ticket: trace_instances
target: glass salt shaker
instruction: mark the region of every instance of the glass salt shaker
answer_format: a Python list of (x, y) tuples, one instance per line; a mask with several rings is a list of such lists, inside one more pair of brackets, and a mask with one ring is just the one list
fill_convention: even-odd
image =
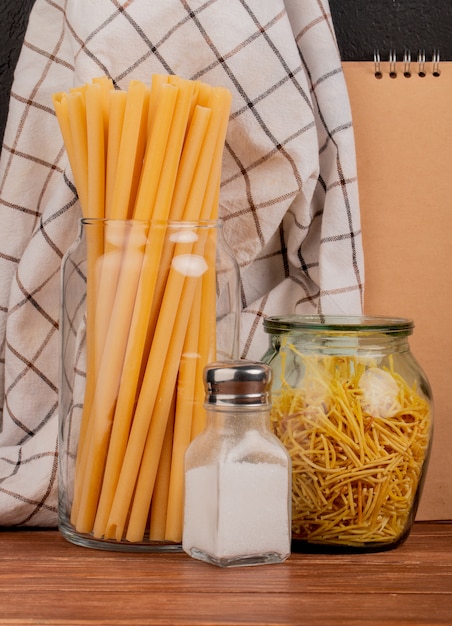
[(271, 385), (272, 369), (263, 363), (242, 360), (225, 363), (212, 363), (204, 369), (204, 383), (206, 391), (205, 405), (207, 416), (206, 428), (190, 443), (185, 455), (185, 491), (183, 548), (190, 556), (222, 567), (266, 564), (282, 562), (289, 556), (291, 541), (291, 463), (287, 451), (270, 429)]

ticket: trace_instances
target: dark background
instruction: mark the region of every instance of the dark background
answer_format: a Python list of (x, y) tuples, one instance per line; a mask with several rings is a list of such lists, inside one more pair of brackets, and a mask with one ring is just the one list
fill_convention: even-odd
[[(398, 57), (402, 57), (404, 49), (410, 49), (414, 57), (420, 49), (425, 50), (426, 60), (430, 60), (434, 49), (438, 49), (442, 60), (452, 60), (452, 0), (330, 0), (330, 6), (341, 56), (344, 61), (373, 59), (374, 51), (378, 49), (383, 60), (388, 58), (390, 50), (396, 50)], [(8, 108), (9, 93), (29, 14), (35, 0), (0, 0), (0, 144), (3, 137)]]

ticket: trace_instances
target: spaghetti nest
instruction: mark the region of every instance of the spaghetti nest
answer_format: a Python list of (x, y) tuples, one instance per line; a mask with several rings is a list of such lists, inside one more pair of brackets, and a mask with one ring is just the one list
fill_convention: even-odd
[(306, 370), (301, 386), (293, 388), (283, 380), (281, 390), (273, 392), (272, 421), (275, 433), (286, 447), (292, 459), (292, 538), (312, 542), (349, 546), (358, 546), (395, 543), (407, 530), (429, 446), (431, 421), (430, 404), (391, 367), (381, 368), (370, 362), (356, 357), (306, 356), (298, 354), (299, 361)]

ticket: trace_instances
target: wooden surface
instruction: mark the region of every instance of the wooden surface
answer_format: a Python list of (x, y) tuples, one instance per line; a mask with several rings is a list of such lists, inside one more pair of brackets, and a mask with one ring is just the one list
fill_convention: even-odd
[(135, 625), (140, 624), (179, 625), (235, 624), (276, 625), (303, 624), (327, 626), (331, 624), (375, 625), (408, 624), (452, 624), (452, 523), (425, 523), (417, 523), (406, 543), (395, 550), (383, 553), (351, 555), (323, 555), (293, 554), (284, 564), (244, 568), (222, 569), (193, 560), (183, 553), (137, 554), (109, 552), (78, 547), (69, 543), (56, 531), (0, 531), (0, 624), (93, 625)]

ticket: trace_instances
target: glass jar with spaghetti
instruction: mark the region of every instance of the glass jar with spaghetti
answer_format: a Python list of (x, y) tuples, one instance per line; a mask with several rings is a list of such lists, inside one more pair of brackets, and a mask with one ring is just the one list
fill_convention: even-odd
[(298, 316), (268, 317), (263, 323), (271, 344), (262, 359), (274, 369), (271, 418), (274, 431), (286, 447), (292, 459), (292, 534), (294, 551), (379, 551), (397, 547), (408, 537), (415, 517), (428, 463), (432, 431), (432, 400), (430, 387), (425, 375), (410, 350), (408, 339), (414, 330), (412, 321), (401, 318), (366, 317)]

